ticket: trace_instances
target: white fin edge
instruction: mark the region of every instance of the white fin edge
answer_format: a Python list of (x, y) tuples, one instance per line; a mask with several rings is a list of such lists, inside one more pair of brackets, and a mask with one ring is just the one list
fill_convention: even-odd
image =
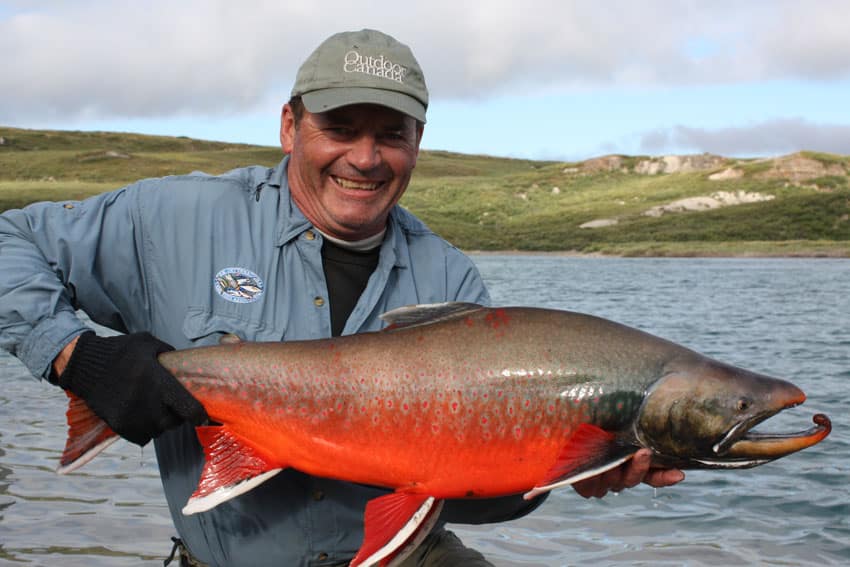
[(438, 520), (444, 504), (444, 500), (438, 500), (433, 510), (429, 512), (425, 521), (415, 534), (415, 536), (390, 562), (386, 567), (399, 567), (419, 546), (431, 531)]
[(83, 466), (90, 461), (97, 455), (120, 438), (117, 434), (115, 436), (108, 438), (91, 448), (69, 464), (65, 466), (61, 466), (56, 469), (56, 473), (62, 475), (70, 473)]
[(697, 462), (707, 466), (708, 468), (715, 469), (729, 469), (750, 468), (770, 462), (776, 459), (757, 459), (737, 461), (729, 461), (705, 459), (693, 459)]
[[(433, 497), (428, 497), (406, 523), (389, 542), (358, 565), (369, 566), (377, 565), (382, 560), (393, 553), (396, 549), (403, 545), (408, 538), (414, 533), (425, 520), (429, 518), (429, 513), (435, 504), (435, 501), (441, 508), (442, 504), (442, 500), (438, 501)], [(426, 525), (429, 529), (424, 533), (427, 535), (433, 525), (433, 522), (430, 527)], [(434, 513), (433, 517), (435, 522), (439, 515)], [(414, 547), (407, 551), (407, 554), (415, 548)]]
[(190, 515), (201, 512), (207, 511), (226, 501), (234, 498), (251, 490), (277, 474), (284, 469), (278, 468), (270, 470), (251, 478), (239, 482), (235, 484), (217, 489), (207, 495), (197, 498), (191, 497), (181, 511), (185, 515)]
[(541, 494), (562, 486), (572, 484), (603, 473), (620, 465), (632, 458), (633, 453), (624, 457), (596, 468), (585, 471), (575, 476), (569, 477), (552, 484), (544, 486), (537, 486), (523, 495), (523, 500), (530, 500)]

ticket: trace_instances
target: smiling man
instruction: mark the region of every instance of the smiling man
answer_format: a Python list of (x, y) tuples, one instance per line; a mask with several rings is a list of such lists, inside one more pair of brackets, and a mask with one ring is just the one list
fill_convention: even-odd
[[(220, 566), (324, 566), (348, 564), (362, 542), (364, 505), (386, 490), (306, 475), (290, 468), (248, 492), (206, 512), (185, 516), (180, 511), (196, 487), (204, 459), (192, 427), (208, 419), (202, 406), (157, 362), (157, 354), (169, 349), (216, 344), (228, 333), (250, 341), (284, 341), (320, 338), (382, 329), (380, 314), (403, 305), (451, 301), (490, 302), (475, 264), (398, 205), (415, 168), (429, 98), (421, 70), (409, 48), (379, 31), (365, 30), (332, 35), (315, 50), (299, 71), (290, 101), (282, 109), (280, 138), (285, 157), (275, 168), (251, 166), (216, 176), (197, 174), (145, 180), (82, 202), (40, 203), (0, 215), (0, 344), (23, 361), (35, 376), (45, 378), (83, 399), (116, 433), (141, 446), (154, 439), (162, 483), (175, 526), (182, 540), (182, 564)], [(446, 522), (484, 523), (508, 520), (531, 512), (543, 499), (526, 502), (519, 495), (497, 499), (448, 502), (437, 526), (404, 565), (491, 565), (442, 527)], [(644, 481), (659, 487), (682, 479), (678, 471), (651, 471), (645, 451), (623, 466), (575, 487), (583, 496), (600, 496)], [(94, 321), (125, 334), (99, 337), (76, 316), (75, 309), (84, 310)]]
[(325, 234), (348, 241), (355, 241), (374, 236), (385, 231), (389, 213), (404, 193), (416, 162), (423, 127), (412, 118), (386, 107), (369, 104), (356, 104), (316, 114), (293, 110), (293, 105), (305, 104), (296, 98), (285, 106), (282, 114), (281, 141), (283, 151), (291, 155), (288, 173), (290, 192), (299, 209)]

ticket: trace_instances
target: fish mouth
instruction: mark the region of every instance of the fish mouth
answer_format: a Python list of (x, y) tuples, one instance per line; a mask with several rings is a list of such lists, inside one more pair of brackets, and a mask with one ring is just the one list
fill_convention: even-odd
[(832, 428), (830, 419), (824, 414), (815, 414), (812, 419), (815, 425), (806, 430), (792, 433), (764, 433), (752, 431), (750, 429), (776, 413), (772, 411), (770, 414), (757, 416), (737, 424), (712, 448), (717, 458), (698, 459), (698, 462), (708, 468), (750, 468), (774, 460), (817, 444), (830, 434)]

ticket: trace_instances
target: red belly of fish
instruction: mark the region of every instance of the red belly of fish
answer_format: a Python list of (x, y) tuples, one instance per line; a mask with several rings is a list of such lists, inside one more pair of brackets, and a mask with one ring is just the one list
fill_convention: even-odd
[(478, 391), (478, 400), (466, 400), (456, 392), (450, 399), (442, 392), (426, 397), (400, 399), (371, 393), (361, 399), (359, 391), (353, 398), (302, 395), (296, 398), (260, 392), (253, 394), (255, 405), (264, 409), (247, 415), (244, 403), (234, 403), (231, 396), (200, 396), (212, 418), (229, 424), (233, 432), (248, 439), (261, 440), (260, 449), (282, 467), (289, 466), (314, 475), (395, 488), (442, 497), (492, 496), (524, 491), (534, 486), (552, 466), (569, 433), (561, 412), (550, 403), (549, 407), (521, 399), (514, 401), (503, 392), (502, 400), (490, 401), (499, 394)]

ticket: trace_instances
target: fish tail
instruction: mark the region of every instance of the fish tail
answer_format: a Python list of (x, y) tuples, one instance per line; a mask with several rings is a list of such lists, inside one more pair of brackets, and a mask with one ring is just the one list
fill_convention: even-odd
[(56, 472), (60, 474), (67, 474), (84, 465), (120, 437), (111, 428), (88, 407), (82, 399), (67, 391), (69, 402), (66, 414), (68, 426), (68, 438)]

